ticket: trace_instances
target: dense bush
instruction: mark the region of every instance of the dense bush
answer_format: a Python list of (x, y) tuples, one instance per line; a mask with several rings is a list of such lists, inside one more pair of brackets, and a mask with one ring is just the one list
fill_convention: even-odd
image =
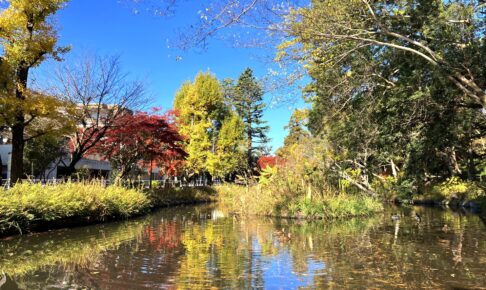
[(424, 194), (414, 197), (415, 200), (436, 201), (446, 204), (463, 205), (469, 202), (472, 202), (484, 209), (486, 209), (486, 193), (484, 188), (480, 187), (479, 183), (471, 181), (465, 181), (456, 177), (452, 177), (445, 181), (437, 184), (425, 190)]
[(21, 230), (36, 222), (46, 222), (60, 220), (69, 218), (88, 217), (99, 220), (111, 217), (128, 217), (142, 213), (150, 207), (150, 200), (145, 194), (137, 190), (114, 186), (105, 187), (99, 183), (73, 183), (69, 182), (64, 184), (48, 185), (24, 183), (16, 185), (9, 190), (0, 190), (0, 233), (14, 227)]

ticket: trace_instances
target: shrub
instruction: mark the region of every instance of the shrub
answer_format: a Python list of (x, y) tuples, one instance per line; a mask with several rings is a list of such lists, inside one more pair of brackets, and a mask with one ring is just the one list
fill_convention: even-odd
[(13, 227), (20, 230), (26, 228), (32, 223), (54, 221), (70, 218), (87, 217), (102, 220), (109, 217), (121, 217), (125, 218), (142, 213), (150, 207), (150, 201), (146, 195), (140, 191), (132, 189), (127, 189), (117, 186), (104, 187), (101, 183), (94, 182), (88, 183), (80, 183), (68, 182), (63, 184), (51, 185), (34, 184), (26, 183), (18, 184), (9, 190), (0, 189), (0, 233)]

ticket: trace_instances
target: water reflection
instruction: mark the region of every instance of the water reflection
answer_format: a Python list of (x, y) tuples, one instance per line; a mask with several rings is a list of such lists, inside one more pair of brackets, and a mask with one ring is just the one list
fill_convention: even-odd
[[(214, 206), (165, 209), (144, 219), (47, 233), (0, 241), (0, 269), (6, 273), (0, 276), (0, 289), (70, 288), (133, 289), (145, 288), (152, 289), (271, 288), (348, 288), (352, 289), (383, 288), (443, 288), (448, 287), (477, 288), (486, 287), (486, 237), (485, 226), (477, 216), (456, 214), (450, 211), (422, 208), (391, 208), (386, 213), (370, 218), (337, 222), (281, 220), (229, 216)], [(400, 221), (391, 221), (391, 213), (400, 215)], [(422, 217), (420, 223), (414, 218), (416, 213)]]

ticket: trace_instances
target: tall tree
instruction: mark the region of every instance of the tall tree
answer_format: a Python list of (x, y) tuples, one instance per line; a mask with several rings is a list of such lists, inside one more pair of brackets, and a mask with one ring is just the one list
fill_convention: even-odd
[(84, 156), (102, 140), (111, 129), (121, 125), (118, 119), (126, 114), (128, 110), (136, 109), (143, 104), (145, 89), (142, 82), (130, 80), (127, 74), (122, 71), (118, 57), (86, 57), (77, 63), (65, 66), (60, 69), (57, 75), (60, 85), (58, 89), (59, 96), (68, 100), (74, 109), (70, 115), (77, 126), (75, 133), (67, 136), (70, 141), (70, 159), (67, 165), (67, 174), (73, 174), (76, 170), (75, 166)]
[(330, 0), (328, 1), (313, 1), (311, 6), (293, 11), (289, 20), (288, 31), (297, 37), (288, 42), (289, 46), (298, 43), (307, 43), (304, 50), (314, 50), (314, 57), (319, 54), (325, 58), (325, 62), (330, 65), (338, 63), (349, 54), (368, 48), (375, 49), (376, 56), (390, 51), (423, 61), (433, 71), (455, 86), (461, 93), (462, 102), (469, 106), (486, 108), (486, 83), (483, 67), (477, 64), (485, 62), (484, 49), (485, 7), (482, 0), (455, 0), (451, 1), (437, 0), (418, 0), (414, 1), (402, 0), (387, 1), (353, 0)]
[(249, 169), (252, 170), (258, 157), (264, 153), (268, 139), (267, 135), (269, 128), (263, 119), (263, 113), (266, 105), (263, 101), (263, 97), (264, 93), (261, 85), (253, 75), (253, 71), (248, 67), (240, 76), (233, 91), (232, 103), (236, 111), (243, 121), (245, 125), (245, 131), (247, 143), (247, 164)]
[[(23, 157), (26, 138), (25, 133), (26, 128), (38, 118), (49, 118), (58, 114), (61, 104), (54, 98), (32, 90), (28, 86), (30, 70), (40, 65), (46, 58), (51, 57), (58, 60), (63, 53), (67, 52), (69, 48), (57, 46), (57, 33), (55, 27), (51, 24), (50, 19), (68, 0), (47, 0), (39, 1), (17, 0), (10, 0), (7, 7), (0, 11), (0, 43), (1, 47), (0, 66), (0, 102), (2, 119), (11, 129), (12, 148), (11, 161), (11, 181), (16, 182), (22, 178), (23, 172)], [(44, 132), (38, 132), (41, 136)], [(36, 137), (32, 134), (30, 138)]]
[(479, 64), (484, 62), (484, 30), (477, 1), (361, 1), (313, 1), (311, 6), (295, 11), (288, 26), (291, 40), (282, 44), (283, 51), (279, 56), (295, 58), (304, 63), (313, 81), (306, 89), (307, 99), (312, 105), (309, 115), (309, 127), (312, 134), (324, 136), (332, 146), (334, 169), (342, 175), (347, 172), (359, 172), (361, 176), (356, 181), (365, 188), (369, 188), (368, 180), (384, 173), (421, 182), (429, 182), (434, 179), (443, 179), (453, 175), (465, 177), (475, 175), (476, 167), (484, 157), (473, 145), (486, 135), (484, 108), (481, 99), (481, 93), (472, 87), (479, 87), (484, 93), (485, 75)]
[(194, 81), (183, 84), (177, 93), (174, 102), (174, 107), (177, 112), (179, 121), (180, 131), (187, 139), (187, 143), (186, 150), (189, 156), (186, 161), (186, 168), (190, 174), (202, 174), (208, 171), (208, 158), (215, 153), (218, 133), (221, 127), (221, 124), (227, 111), (223, 101), (223, 95), (219, 82), (214, 76), (209, 73), (199, 73), (196, 77)]
[(223, 178), (230, 177), (235, 174), (246, 169), (246, 140), (244, 123), (238, 115), (234, 113), (232, 113), (224, 120), (218, 135), (218, 139), (216, 143), (216, 149), (214, 154), (212, 154), (208, 160), (208, 169), (211, 175)]

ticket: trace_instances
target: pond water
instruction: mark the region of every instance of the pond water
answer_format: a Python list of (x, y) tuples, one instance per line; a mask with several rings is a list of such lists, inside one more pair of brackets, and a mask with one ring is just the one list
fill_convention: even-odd
[[(198, 206), (164, 209), (149, 216), (134, 220), (51, 232), (0, 240), (0, 289), (213, 289), (217, 288), (230, 289), (255, 288), (278, 289), (311, 288), (360, 289), (381, 288), (486, 289), (486, 226), (478, 216), (431, 208), (389, 207), (386, 212), (373, 217), (334, 222), (285, 220), (228, 216), (215, 205)], [(415, 211), (423, 218), (421, 224), (411, 217)], [(402, 215), (399, 222), (391, 221), (391, 213)]]

